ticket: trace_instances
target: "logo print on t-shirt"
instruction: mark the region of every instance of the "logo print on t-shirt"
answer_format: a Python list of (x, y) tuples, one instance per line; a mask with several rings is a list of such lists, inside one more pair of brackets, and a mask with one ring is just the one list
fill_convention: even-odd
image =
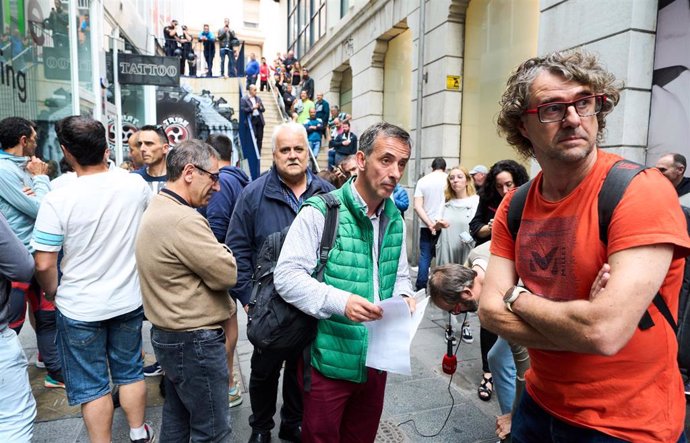
[(529, 263), (530, 265), (530, 270), (533, 272), (537, 272), (537, 267), (542, 270), (548, 270), (551, 266), (551, 274), (557, 275), (559, 271), (558, 266), (558, 262), (554, 260), (554, 259), (559, 248), (554, 246), (544, 257), (540, 256), (538, 252), (532, 250), (532, 258)]
[(576, 217), (557, 218), (553, 217), (539, 220), (522, 219), (518, 239), (518, 253), (520, 258), (517, 263), (518, 273), (530, 290), (538, 294), (544, 295), (553, 300), (572, 300), (577, 292), (578, 283), (575, 273), (576, 258), (574, 252), (577, 221)]

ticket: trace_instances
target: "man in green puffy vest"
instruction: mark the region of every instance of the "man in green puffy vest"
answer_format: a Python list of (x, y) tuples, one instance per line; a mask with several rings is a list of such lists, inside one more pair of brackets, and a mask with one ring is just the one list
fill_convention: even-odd
[(394, 296), (403, 296), (413, 312), (415, 307), (407, 260), (404, 222), (391, 197), (410, 157), (411, 147), (409, 134), (395, 125), (380, 123), (369, 127), (360, 137), (360, 151), (356, 152), (357, 175), (332, 194), (340, 201), (337, 236), (326, 265), (323, 283), (312, 277), (325, 221), (325, 206), (321, 199), (313, 198), (307, 200), (292, 224), (284, 244), (274, 275), (276, 290), (287, 301), (306, 313), (319, 319), (316, 338), (311, 347), (311, 388), (303, 393), (304, 409), (302, 431), (302, 442), (327, 442), (374, 441), (383, 407), (386, 372), (366, 367), (368, 332), (362, 322), (380, 319), (384, 313), (376, 303)]

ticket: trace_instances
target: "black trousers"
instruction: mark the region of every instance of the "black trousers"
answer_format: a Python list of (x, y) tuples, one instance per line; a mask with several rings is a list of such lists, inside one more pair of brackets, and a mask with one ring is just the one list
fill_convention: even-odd
[(275, 425), (273, 418), (276, 410), (276, 404), (280, 371), (285, 361), (282, 390), (283, 398), (283, 404), (280, 412), (281, 420), (281, 427), (291, 428), (300, 426), (303, 412), (302, 395), (298, 382), (297, 373), (297, 363), (302, 357), (301, 350), (294, 350), (283, 352), (263, 351), (255, 347), (251, 360), (251, 372), (249, 386), (249, 390), (252, 413), (249, 419), (249, 423), (253, 430), (259, 432), (269, 432)]
[(257, 148), (260, 157), (261, 153), (263, 136), (264, 129), (264, 125), (259, 118), (250, 117), (252, 126), (256, 140)]

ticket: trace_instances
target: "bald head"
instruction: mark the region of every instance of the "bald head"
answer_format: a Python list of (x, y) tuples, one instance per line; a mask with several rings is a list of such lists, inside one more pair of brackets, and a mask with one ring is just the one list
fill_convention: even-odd
[(675, 187), (679, 185), (683, 178), (687, 164), (686, 159), (683, 155), (675, 153), (669, 153), (659, 158), (655, 166), (662, 174), (668, 178)]

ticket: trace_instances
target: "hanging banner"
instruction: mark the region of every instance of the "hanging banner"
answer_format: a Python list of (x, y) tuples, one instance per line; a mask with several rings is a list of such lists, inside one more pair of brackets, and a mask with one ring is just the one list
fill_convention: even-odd
[(159, 86), (179, 86), (180, 80), (180, 62), (178, 57), (149, 56), (132, 54), (118, 53), (118, 79), (120, 84), (154, 85)]
[(180, 101), (168, 98), (164, 98), (158, 101), (157, 106), (157, 122), (163, 126), (171, 146), (174, 146), (183, 141), (191, 139), (196, 137), (196, 107), (193, 103), (189, 102)]

